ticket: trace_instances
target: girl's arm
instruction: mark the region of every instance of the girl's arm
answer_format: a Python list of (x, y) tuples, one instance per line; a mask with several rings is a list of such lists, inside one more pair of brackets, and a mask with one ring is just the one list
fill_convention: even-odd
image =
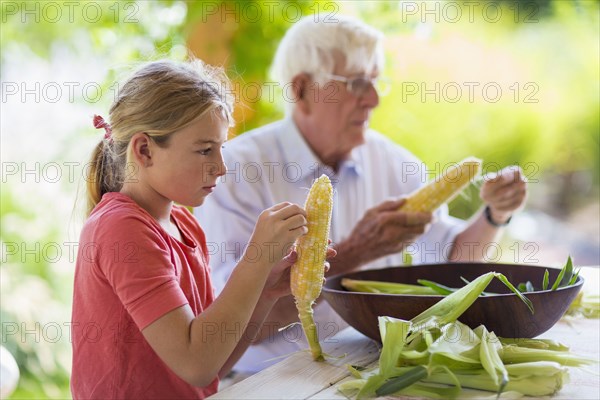
[[(254, 254), (245, 254), (234, 270), (220, 296), (204, 311), (195, 317), (189, 305), (180, 307), (166, 314), (145, 328), (142, 333), (153, 349), (174, 373), (192, 385), (205, 386), (211, 383), (221, 370), (232, 367), (228, 361), (239, 358), (251, 340), (245, 333), (251, 322), (260, 325), (275, 301), (267, 295), (260, 297), (268, 277), (275, 264), (281, 261), (282, 255), (287, 254), (297, 237), (307, 232), (305, 213), (299, 206), (288, 203), (282, 203), (264, 211), (260, 216), (251, 239), (252, 246), (248, 246)], [(289, 268), (294, 261), (280, 262), (281, 268)], [(236, 350), (241, 341), (240, 349)]]
[(219, 377), (221, 378), (227, 375), (231, 370), (250, 345), (253, 343), (260, 332), (265, 319), (271, 310), (277, 299), (268, 297), (263, 295), (259, 300), (256, 306), (246, 330), (242, 334), (240, 340), (227, 361), (219, 372)]

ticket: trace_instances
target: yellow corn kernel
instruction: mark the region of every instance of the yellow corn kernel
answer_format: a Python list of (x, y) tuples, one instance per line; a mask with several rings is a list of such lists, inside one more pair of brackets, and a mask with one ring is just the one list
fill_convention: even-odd
[(313, 184), (306, 199), (305, 208), (307, 215), (307, 223), (308, 232), (297, 240), (296, 247), (298, 254), (298, 259), (291, 269), (291, 290), (294, 297), (300, 320), (312, 353), (313, 358), (318, 361), (324, 360), (318, 338), (317, 330), (314, 322), (312, 305), (321, 293), (324, 275), (324, 266), (328, 244), (328, 240), (333, 202), (333, 190), (330, 180), (326, 175), (322, 175)]
[(408, 196), (405, 203), (400, 208), (400, 210), (411, 212), (432, 212), (445, 203), (450, 201), (472, 181), (475, 177), (479, 176), (481, 168), (482, 161), (473, 157), (469, 157), (459, 163), (448, 168), (444, 174), (440, 174), (431, 182), (425, 186), (418, 189)]

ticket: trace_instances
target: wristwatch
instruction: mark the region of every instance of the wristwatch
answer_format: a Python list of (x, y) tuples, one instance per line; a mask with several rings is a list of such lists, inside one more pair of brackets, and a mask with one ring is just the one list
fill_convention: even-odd
[(484, 211), (486, 219), (488, 223), (495, 227), (502, 227), (508, 225), (512, 218), (512, 214), (504, 223), (499, 223), (493, 220), (491, 213), (491, 209), (490, 208), (487, 204)]

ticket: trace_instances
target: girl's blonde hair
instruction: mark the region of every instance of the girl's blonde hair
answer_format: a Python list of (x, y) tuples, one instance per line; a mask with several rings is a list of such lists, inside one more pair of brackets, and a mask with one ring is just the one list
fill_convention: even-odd
[(105, 193), (119, 191), (127, 178), (131, 178), (133, 165), (129, 146), (132, 136), (139, 132), (144, 132), (160, 146), (167, 146), (172, 134), (194, 122), (208, 112), (215, 112), (232, 126), (233, 96), (229, 86), (229, 82), (222, 69), (210, 66), (196, 59), (184, 62), (165, 60), (150, 62), (139, 68), (120, 88), (117, 98), (110, 108), (109, 116), (111, 133), (95, 147), (87, 173), (87, 214), (89, 215)]

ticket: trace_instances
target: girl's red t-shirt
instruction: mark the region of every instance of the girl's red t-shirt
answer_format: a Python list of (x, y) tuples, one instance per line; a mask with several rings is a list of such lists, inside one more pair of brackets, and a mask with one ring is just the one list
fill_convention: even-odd
[(141, 330), (173, 309), (188, 304), (197, 316), (213, 302), (214, 295), (211, 283), (207, 248), (204, 233), (190, 212), (183, 207), (173, 206), (171, 215), (182, 236), (182, 243), (171, 236), (143, 209), (127, 196), (119, 193), (106, 193), (84, 224), (80, 239), (76, 265), (71, 329), (72, 333), (73, 361), (71, 387), (73, 398), (134, 399), (204, 398), (217, 392), (218, 378), (204, 388), (194, 387), (175, 375), (153, 350), (142, 335)]

